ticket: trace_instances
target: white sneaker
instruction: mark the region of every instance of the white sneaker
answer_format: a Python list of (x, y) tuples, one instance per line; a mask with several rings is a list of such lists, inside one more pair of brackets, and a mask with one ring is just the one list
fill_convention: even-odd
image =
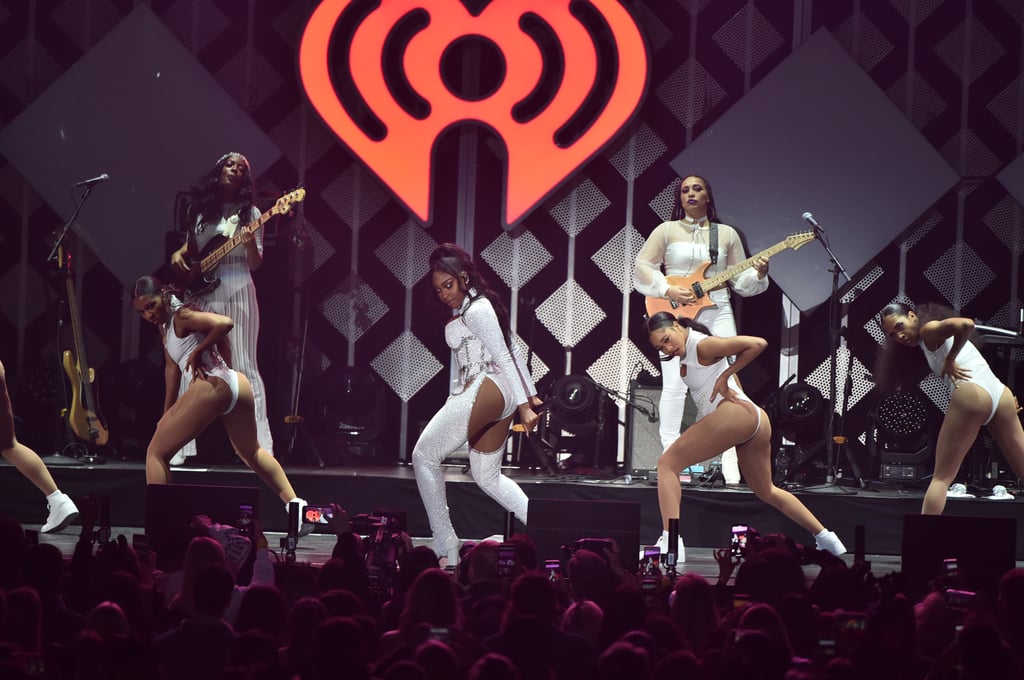
[[(663, 555), (668, 552), (668, 537), (666, 533), (662, 533), (654, 544), (658, 547)], [(685, 562), (685, 548), (682, 537), (678, 536), (677, 555), (677, 563)]]
[(77, 507), (73, 501), (67, 494), (62, 493), (54, 502), (46, 504), (49, 511), (47, 521), (40, 529), (42, 533), (60, 532), (79, 517), (79, 512)]
[(992, 489), (992, 495), (984, 497), (990, 500), (1013, 500), (1014, 496), (1008, 492), (1004, 485), (995, 485)]
[(949, 488), (947, 492), (947, 497), (962, 498), (975, 498), (975, 495), (968, 493), (965, 485), (961, 483), (954, 483)]
[[(308, 502), (304, 499), (300, 498), (296, 498), (291, 502), (297, 502), (299, 506), (298, 518), (299, 517), (298, 537), (303, 537), (312, 533), (315, 527), (312, 523), (305, 521), (305, 512)], [(286, 515), (290, 509), (289, 507), (290, 503), (286, 503), (285, 507)]]
[(817, 549), (828, 552), (836, 556), (844, 555), (847, 551), (844, 545), (834, 531), (828, 531), (815, 536), (815, 543)]

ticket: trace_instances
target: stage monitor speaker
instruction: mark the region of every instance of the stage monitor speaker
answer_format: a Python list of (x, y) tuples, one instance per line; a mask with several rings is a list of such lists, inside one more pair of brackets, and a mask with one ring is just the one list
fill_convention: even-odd
[[(627, 408), (626, 425), (627, 450), (630, 457), (627, 468), (637, 476), (657, 469), (657, 462), (663, 450), (659, 434), (661, 386), (643, 384), (635, 380), (630, 383), (629, 399), (649, 410), (656, 416), (653, 421), (635, 408)], [(697, 420), (697, 407), (688, 391), (685, 399), (683, 416), (680, 426), (680, 432), (684, 431)], [(706, 470), (711, 461), (705, 461), (703, 465)], [(720, 456), (711, 460), (720, 460)]]
[(183, 555), (188, 543), (194, 534), (189, 528), (195, 515), (206, 515), (215, 523), (237, 526), (240, 515), (240, 506), (251, 506), (253, 518), (260, 518), (260, 490), (255, 487), (215, 486), (176, 484), (153, 484), (146, 487), (145, 530), (151, 549), (156, 551), (159, 566), (172, 564)]
[(576, 541), (583, 538), (603, 538), (614, 539), (618, 545), (625, 568), (636, 572), (639, 550), (640, 504), (635, 502), (535, 498), (530, 500), (527, 533), (536, 546), (539, 560), (563, 558), (563, 546), (571, 549)]
[(1000, 577), (1016, 566), (1016, 519), (1008, 517), (974, 517), (943, 515), (906, 515), (904, 519), (901, 556), (902, 572), (910, 589), (920, 594), (927, 592), (929, 582), (943, 575), (944, 560), (953, 558), (957, 560), (959, 588), (982, 593), (990, 603), (995, 602)]

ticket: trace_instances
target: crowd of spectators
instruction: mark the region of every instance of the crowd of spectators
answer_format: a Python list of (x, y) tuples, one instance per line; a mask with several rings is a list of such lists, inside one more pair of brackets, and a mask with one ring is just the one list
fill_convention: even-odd
[(666, 573), (663, 566), (642, 564), (637, 574), (626, 569), (613, 541), (591, 541), (571, 547), (558, 561), (540, 560), (528, 536), (464, 544), (457, 567), (441, 568), (437, 556), (426, 546), (415, 547), (401, 530), (354, 533), (343, 509), (335, 505), (332, 526), (338, 537), (330, 560), (320, 566), (283, 562), (257, 527), (249, 534), (196, 517), (179, 557), (162, 557), (119, 536), (107, 541), (97, 539), (95, 501), (82, 501), (82, 534), (70, 557), (50, 543), (31, 544), (19, 523), (0, 518), (0, 678), (132, 679), (361, 680), (619, 680), (838, 680), (995, 679), (1024, 677), (1024, 568), (1008, 571), (991, 594), (971, 597), (946, 575), (917, 593), (895, 573), (876, 579), (864, 562), (851, 564), (778, 535), (752, 536), (743, 557), (724, 549), (714, 552), (721, 571), (717, 584), (687, 570)]

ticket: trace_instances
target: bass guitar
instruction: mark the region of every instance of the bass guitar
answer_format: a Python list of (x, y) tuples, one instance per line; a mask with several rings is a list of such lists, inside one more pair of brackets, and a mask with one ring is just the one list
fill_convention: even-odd
[(222, 260), (241, 243), (246, 234), (253, 234), (265, 225), (274, 216), (290, 212), (293, 205), (304, 200), (306, 192), (304, 188), (299, 188), (278, 199), (273, 207), (254, 221), (238, 228), (233, 235), (213, 237), (200, 254), (191, 254), (195, 239), (189, 238), (189, 250), (184, 257), (189, 267), (188, 272), (182, 276), (182, 283), (190, 297), (197, 297), (209, 294), (220, 285), (220, 280), (215, 271)]
[(662, 311), (692, 319), (707, 308), (715, 306), (707, 293), (725, 284), (731, 279), (750, 268), (757, 259), (770, 257), (788, 248), (797, 249), (814, 240), (816, 236), (813, 231), (795, 233), (782, 241), (710, 277), (706, 277), (706, 273), (712, 265), (710, 261), (703, 264), (694, 274), (687, 276), (670, 276), (666, 278), (670, 286), (689, 287), (694, 293), (696, 300), (687, 306), (665, 298), (647, 296), (645, 302), (648, 317)]
[(72, 397), (68, 418), (69, 426), (76, 437), (93, 445), (105, 446), (109, 439), (109, 431), (99, 411), (93, 390), (96, 375), (94, 370), (89, 366), (85, 349), (84, 334), (76, 298), (71, 265), (71, 257), (68, 253), (64, 260), (65, 264), (67, 304), (71, 323), (74, 348), (63, 352), (63, 364), (71, 385)]

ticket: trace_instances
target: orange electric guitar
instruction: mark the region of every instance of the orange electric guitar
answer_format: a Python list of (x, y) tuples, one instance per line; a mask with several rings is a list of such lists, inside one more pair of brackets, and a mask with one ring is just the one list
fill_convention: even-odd
[(74, 348), (63, 352), (63, 364), (71, 384), (72, 397), (68, 418), (69, 426), (76, 437), (92, 445), (105, 446), (109, 438), (109, 432), (99, 411), (93, 389), (96, 373), (89, 366), (85, 350), (84, 331), (79, 313), (73, 280), (70, 253), (64, 258), (65, 266), (67, 303), (72, 329)]
[(229, 237), (221, 236), (214, 237), (200, 253), (193, 253), (194, 239), (189, 237), (189, 250), (184, 257), (190, 266), (188, 273), (182, 276), (182, 282), (190, 297), (202, 296), (211, 292), (220, 285), (220, 280), (215, 271), (220, 262), (241, 243), (246, 233), (253, 234), (267, 223), (273, 216), (290, 212), (293, 204), (303, 201), (306, 193), (305, 188), (299, 188), (278, 199), (273, 207), (254, 221), (237, 229), (235, 233)]
[(817, 238), (812, 230), (793, 234), (783, 241), (748, 258), (710, 277), (705, 277), (707, 270), (712, 266), (712, 262), (706, 262), (691, 276), (670, 276), (666, 278), (670, 286), (688, 287), (695, 293), (695, 302), (685, 305), (659, 297), (646, 297), (645, 304), (648, 316), (663, 311), (693, 319), (706, 308), (715, 306), (707, 293), (724, 285), (731, 279), (750, 268), (759, 257), (768, 258), (788, 248), (797, 249)]

